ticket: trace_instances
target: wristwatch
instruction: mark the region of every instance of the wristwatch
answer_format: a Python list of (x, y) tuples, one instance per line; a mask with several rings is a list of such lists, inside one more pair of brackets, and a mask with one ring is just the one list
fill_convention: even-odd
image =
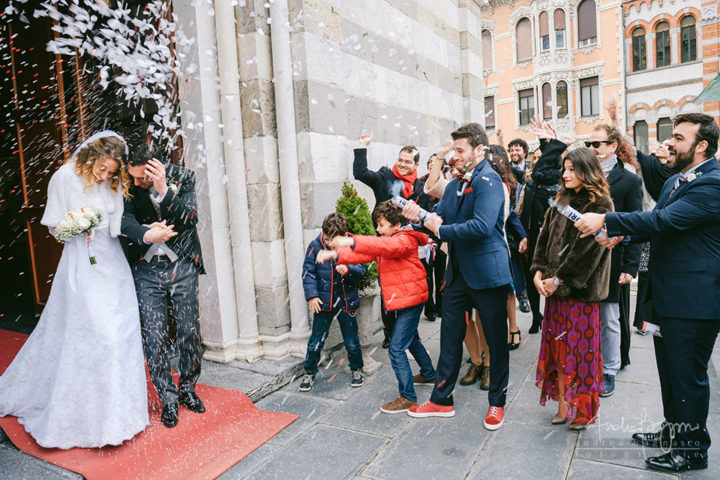
[(562, 283), (558, 278), (557, 276), (552, 276), (553, 284), (557, 287), (561, 286), (562, 284)]

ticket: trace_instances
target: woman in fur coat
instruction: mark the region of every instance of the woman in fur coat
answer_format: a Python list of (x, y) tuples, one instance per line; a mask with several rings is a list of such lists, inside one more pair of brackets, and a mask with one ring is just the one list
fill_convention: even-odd
[[(546, 297), (545, 310), (536, 379), (536, 384), (541, 390), (541, 405), (545, 404), (548, 398), (558, 401), (558, 411), (551, 423), (560, 424), (572, 420), (570, 429), (584, 429), (596, 419), (599, 405), (599, 395), (604, 387), (601, 346), (599, 303), (609, 294), (610, 252), (591, 237), (581, 239), (571, 220), (564, 216), (556, 208), (550, 208), (546, 213), (534, 254), (531, 270), (534, 274), (534, 283), (539, 293)], [(564, 160), (562, 177), (563, 185), (555, 200), (562, 205), (569, 205), (580, 213), (591, 212), (602, 213), (614, 210), (608, 186), (596, 155), (592, 150), (582, 147), (569, 152)]]

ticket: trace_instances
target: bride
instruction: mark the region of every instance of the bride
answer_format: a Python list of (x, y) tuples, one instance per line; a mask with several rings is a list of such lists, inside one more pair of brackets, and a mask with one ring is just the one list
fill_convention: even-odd
[[(120, 444), (145, 429), (148, 424), (147, 388), (138, 308), (132, 275), (118, 239), (125, 196), (130, 184), (125, 163), (127, 147), (123, 139), (113, 131), (103, 131), (86, 140), (68, 161), (54, 173), (49, 183), (47, 204), (41, 223), (55, 233), (55, 228), (68, 211), (90, 206), (102, 212), (102, 223), (92, 231), (90, 243), (87, 234), (81, 234), (66, 241), (54, 279), (50, 295), (36, 328), (0, 379), (0, 416), (14, 415), (40, 446), (50, 448), (97, 447)], [(97, 264), (90, 264), (89, 251), (93, 252)]]

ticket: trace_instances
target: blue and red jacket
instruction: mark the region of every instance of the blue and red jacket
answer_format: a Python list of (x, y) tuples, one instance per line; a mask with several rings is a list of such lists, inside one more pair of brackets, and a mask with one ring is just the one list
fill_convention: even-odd
[(348, 274), (340, 275), (335, 268), (338, 264), (333, 260), (319, 265), (316, 261), (317, 254), (321, 250), (330, 248), (325, 244), (322, 233), (308, 245), (303, 265), (303, 286), (307, 302), (314, 298), (318, 298), (322, 301), (321, 311), (332, 311), (334, 306), (348, 312), (356, 311), (359, 306), (358, 282), (364, 277), (366, 270), (363, 265), (348, 265)]

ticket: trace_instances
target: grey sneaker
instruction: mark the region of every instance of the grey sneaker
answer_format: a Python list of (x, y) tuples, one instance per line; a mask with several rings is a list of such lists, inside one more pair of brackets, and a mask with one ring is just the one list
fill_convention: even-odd
[(304, 392), (311, 390), (315, 382), (315, 375), (311, 375), (306, 373), (302, 378), (299, 387), (299, 391)]
[(360, 387), (365, 384), (364, 383), (364, 377), (361, 371), (362, 370), (355, 370), (351, 372), (352, 374), (351, 386), (354, 387)]

